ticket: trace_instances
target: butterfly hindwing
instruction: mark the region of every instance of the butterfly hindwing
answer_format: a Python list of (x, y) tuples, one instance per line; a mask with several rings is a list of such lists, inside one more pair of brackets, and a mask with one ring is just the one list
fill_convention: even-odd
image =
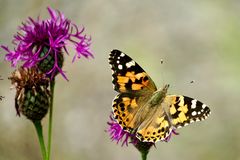
[(150, 118), (143, 121), (143, 122), (138, 129), (137, 133), (137, 137), (143, 142), (156, 142), (160, 140), (164, 140), (168, 137), (172, 130), (171, 124), (168, 118), (163, 109), (159, 108), (154, 112), (154, 115), (149, 117)]
[(197, 100), (186, 96), (176, 95), (167, 95), (164, 100), (164, 104), (165, 103), (169, 104), (169, 109), (168, 113), (170, 116), (172, 125), (177, 128), (180, 128), (189, 124), (193, 122), (200, 121), (205, 119), (209, 116), (210, 112), (210, 110), (206, 105), (201, 102)]
[(114, 88), (116, 91), (124, 93), (125, 92), (136, 92), (142, 90), (153, 92), (157, 89), (154, 83), (145, 71), (134, 61), (128, 56), (122, 52), (118, 50), (112, 50), (109, 57), (109, 62), (111, 66), (113, 73), (112, 75)]
[(132, 132), (135, 128), (136, 130), (136, 126), (140, 125), (140, 122), (138, 118), (140, 116), (136, 116), (137, 113), (139, 113), (139, 109), (142, 108), (143, 104), (150, 98), (150, 95), (147, 94), (143, 96), (140, 96), (136, 94), (126, 93), (121, 93), (114, 98), (112, 106), (113, 106), (113, 113), (114, 117), (123, 129), (129, 132)]

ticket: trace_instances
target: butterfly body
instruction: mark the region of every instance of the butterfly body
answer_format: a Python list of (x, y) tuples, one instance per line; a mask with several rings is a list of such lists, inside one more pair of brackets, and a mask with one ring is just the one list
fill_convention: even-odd
[[(160, 107), (162, 107), (161, 103), (162, 103), (166, 95), (169, 85), (165, 85), (164, 88), (156, 91), (151, 95), (147, 95), (151, 97), (146, 100), (144, 98), (142, 103), (141, 107), (142, 106), (138, 111), (135, 116), (139, 118), (137, 119), (136, 119), (132, 133), (133, 133), (138, 130), (139, 126), (144, 123), (147, 119), (150, 120), (154, 117), (154, 115), (159, 108)], [(144, 97), (143, 95), (142, 97)], [(139, 98), (140, 100), (140, 97)]]
[(166, 96), (168, 88), (169, 88), (169, 85), (165, 85), (163, 88), (163, 89), (155, 91), (152, 96), (150, 100), (150, 104), (154, 106), (155, 105), (162, 103), (162, 102)]
[(168, 95), (167, 92), (169, 85), (165, 85), (162, 89), (158, 90), (151, 78), (139, 65), (128, 56), (119, 50), (114, 50), (110, 53), (109, 62), (113, 71), (112, 75), (113, 79), (114, 89), (119, 93), (113, 101), (113, 111), (114, 117), (121, 127), (126, 131), (136, 134), (138, 139), (144, 142), (154, 142), (166, 139), (174, 129), (185, 126), (193, 122), (202, 120), (208, 117), (210, 110), (205, 104), (189, 97), (178, 95)]

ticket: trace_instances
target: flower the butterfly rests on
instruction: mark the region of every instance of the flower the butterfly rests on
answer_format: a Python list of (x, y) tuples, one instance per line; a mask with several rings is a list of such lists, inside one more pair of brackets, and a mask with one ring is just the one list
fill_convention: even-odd
[(203, 103), (195, 99), (186, 96), (178, 95), (167, 95), (169, 84), (164, 85), (163, 88), (158, 90), (155, 84), (148, 74), (133, 60), (129, 56), (118, 50), (112, 50), (109, 57), (109, 62), (113, 71), (112, 75), (114, 88), (119, 94), (114, 98), (112, 107), (113, 111), (113, 120), (120, 126), (122, 130), (135, 136), (140, 142), (155, 143), (158, 141), (168, 141), (172, 133), (176, 134), (175, 130), (196, 121), (200, 121), (206, 119), (210, 113), (210, 109)]

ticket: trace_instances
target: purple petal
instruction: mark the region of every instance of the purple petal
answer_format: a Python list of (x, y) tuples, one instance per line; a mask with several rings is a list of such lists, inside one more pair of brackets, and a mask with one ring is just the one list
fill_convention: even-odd
[(122, 146), (126, 145), (127, 147), (128, 145), (128, 143), (131, 142), (131, 138), (135, 137), (136, 139), (136, 136), (135, 135), (123, 130), (121, 126), (117, 123), (115, 119), (112, 118), (112, 113), (110, 116), (110, 121), (108, 122), (107, 123), (109, 127), (107, 130), (110, 136), (112, 141), (116, 141), (117, 145), (120, 142), (122, 142)]

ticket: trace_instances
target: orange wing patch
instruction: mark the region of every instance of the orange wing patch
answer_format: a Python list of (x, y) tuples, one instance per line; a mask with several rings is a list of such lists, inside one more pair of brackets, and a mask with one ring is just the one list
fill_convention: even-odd
[(119, 86), (119, 90), (122, 92), (126, 92), (128, 90), (137, 91), (143, 89), (143, 88), (148, 86), (150, 81), (147, 74), (144, 72), (136, 74), (135, 75), (133, 70), (132, 72), (127, 72), (125, 76), (119, 75), (117, 77), (117, 83)]
[(168, 137), (172, 130), (169, 122), (166, 116), (160, 116), (162, 117), (153, 118), (151, 122), (148, 124), (143, 122), (144, 125), (140, 126), (137, 132), (137, 136), (141, 141), (146, 142), (155, 142), (160, 140), (164, 140)]
[(109, 62), (111, 66), (113, 72), (112, 75), (113, 80), (112, 81), (114, 85), (114, 89), (120, 93), (133, 92), (131, 91), (136, 92), (145, 89), (145, 91), (152, 92), (156, 91), (157, 89), (154, 83), (144, 70), (134, 61), (128, 56), (120, 51), (118, 50), (113, 50), (110, 54), (109, 58)]

